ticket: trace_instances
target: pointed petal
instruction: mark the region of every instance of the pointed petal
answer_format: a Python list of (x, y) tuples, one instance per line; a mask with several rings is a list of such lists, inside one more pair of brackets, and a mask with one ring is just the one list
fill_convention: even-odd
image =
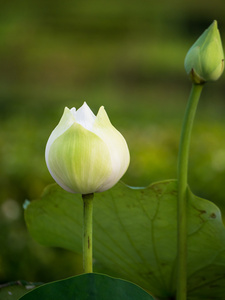
[(84, 127), (85, 128), (89, 130), (91, 130), (96, 117), (92, 111), (86, 103), (85, 101), (84, 103), (74, 114), (77, 123), (78, 123)]
[(110, 188), (117, 183), (122, 176), (123, 176), (127, 169), (129, 165), (130, 159), (129, 150), (126, 142), (124, 138), (116, 128), (112, 125), (104, 108), (105, 107), (101, 107), (96, 117), (95, 122), (93, 126), (93, 132), (95, 133), (104, 141), (108, 148), (110, 154), (112, 166), (112, 172), (110, 175), (97, 192), (101, 192)]
[(65, 106), (64, 112), (58, 124), (52, 132), (47, 142), (46, 148), (45, 151), (45, 157), (47, 165), (48, 167), (48, 159), (49, 149), (51, 145), (54, 141), (56, 139), (66, 131), (75, 121), (74, 117), (70, 110), (66, 107)]

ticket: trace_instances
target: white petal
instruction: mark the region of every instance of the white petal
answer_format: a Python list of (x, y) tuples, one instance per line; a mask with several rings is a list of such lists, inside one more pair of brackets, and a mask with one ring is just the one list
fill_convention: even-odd
[(110, 188), (117, 183), (124, 174), (129, 166), (130, 158), (129, 150), (126, 142), (124, 138), (121, 134), (111, 123), (104, 108), (105, 107), (101, 107), (97, 115), (96, 120), (93, 127), (93, 132), (99, 136), (106, 144), (110, 153), (112, 166), (112, 172), (109, 177), (105, 181), (105, 182), (100, 188), (97, 192), (101, 192)]
[(74, 107), (70, 109), (71, 112), (75, 119), (76, 108)]
[(74, 111), (74, 116), (76, 120), (76, 122), (83, 126), (86, 129), (91, 131), (96, 117), (92, 111), (86, 103), (85, 101), (84, 103), (75, 113)]

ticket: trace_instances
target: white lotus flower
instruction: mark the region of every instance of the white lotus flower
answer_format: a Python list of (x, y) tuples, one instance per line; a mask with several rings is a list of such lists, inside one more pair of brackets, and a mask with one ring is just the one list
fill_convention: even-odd
[(46, 145), (45, 156), (47, 166), (54, 180), (64, 189), (72, 193), (76, 193), (87, 194), (97, 192), (102, 192), (110, 188), (116, 184), (125, 173), (129, 165), (130, 157), (127, 144), (123, 136), (111, 124), (104, 107), (101, 106), (96, 117), (85, 102), (78, 110), (65, 108), (64, 113), (59, 123), (50, 136)]

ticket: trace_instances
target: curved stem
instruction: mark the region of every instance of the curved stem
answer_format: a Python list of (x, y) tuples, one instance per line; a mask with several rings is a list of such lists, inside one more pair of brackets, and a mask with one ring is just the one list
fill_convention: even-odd
[(188, 173), (188, 160), (190, 144), (191, 133), (196, 110), (203, 86), (204, 85), (197, 85), (193, 84), (192, 87), (187, 106), (183, 123), (180, 142), (179, 148), (178, 161), (178, 224), (177, 239), (178, 237), (177, 246), (177, 251), (178, 255), (177, 260), (177, 300), (186, 300), (187, 288), (187, 274), (186, 276), (187, 268), (187, 214), (186, 207), (187, 201), (186, 197), (188, 182), (187, 183)]
[(83, 201), (83, 265), (84, 273), (91, 273), (93, 272), (92, 253), (92, 226), (93, 206), (93, 202), (94, 194), (84, 194), (86, 195), (82, 195)]

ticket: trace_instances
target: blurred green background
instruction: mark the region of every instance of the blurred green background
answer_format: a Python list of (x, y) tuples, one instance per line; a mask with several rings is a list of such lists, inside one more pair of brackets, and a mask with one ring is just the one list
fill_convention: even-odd
[[(53, 182), (45, 164), (44, 155), (45, 145), (50, 134), (59, 121), (65, 106), (78, 108), (86, 101), (95, 114), (103, 104), (115, 127), (124, 135), (130, 148), (131, 164), (123, 180), (130, 185), (143, 186), (158, 180), (176, 178), (177, 153), (181, 126), (191, 84), (184, 71), (183, 62), (187, 51), (200, 34), (209, 26), (214, 19), (218, 20), (222, 40), (225, 40), (225, 11), (223, 1), (196, 0), (182, 1), (110, 0), (56, 1), (48, 0), (6, 1), (0, 0), (0, 176), (1, 183), (0, 196), (0, 282), (22, 279), (33, 281), (50, 281), (70, 276), (81, 272), (81, 258), (67, 251), (39, 246), (29, 235), (24, 222), (22, 206), (25, 200), (38, 198), (46, 185)], [(190, 185), (195, 194), (213, 201), (223, 210), (225, 205), (225, 78), (223, 75), (217, 83), (205, 85), (196, 118), (192, 140), (190, 160)]]

